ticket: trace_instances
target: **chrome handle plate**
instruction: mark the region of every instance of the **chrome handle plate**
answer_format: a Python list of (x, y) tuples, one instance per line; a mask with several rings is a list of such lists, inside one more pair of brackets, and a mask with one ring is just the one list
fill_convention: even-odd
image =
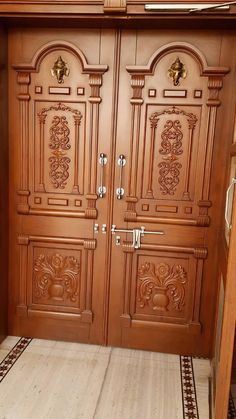
[(94, 228), (92, 229), (94, 229), (94, 233), (98, 233), (99, 229), (99, 224), (94, 224)]
[(132, 247), (136, 248), (134, 249), (139, 249), (141, 246), (141, 237), (142, 237), (146, 234), (160, 235), (164, 235), (165, 233), (162, 231), (145, 231), (145, 227), (143, 226), (142, 226), (138, 229), (118, 229), (117, 230), (116, 225), (112, 225), (111, 231), (113, 235), (114, 234), (118, 232), (121, 233), (128, 233), (132, 234), (133, 238)]
[(123, 187), (122, 186), (123, 168), (125, 166), (126, 162), (125, 156), (121, 154), (120, 156), (119, 154), (118, 163), (117, 161), (119, 168), (120, 166), (119, 181), (119, 186), (116, 190), (116, 193), (117, 199), (122, 199), (122, 196), (123, 198), (125, 192)]
[(103, 234), (106, 234), (107, 230), (107, 228), (106, 224), (102, 224), (102, 226), (101, 230)]
[(100, 176), (100, 186), (98, 188), (98, 193), (100, 198), (103, 198), (106, 192), (106, 187), (103, 185), (104, 181), (104, 167), (107, 163), (107, 158), (106, 154), (102, 153), (100, 153), (99, 159), (98, 161), (101, 167)]
[(231, 221), (232, 220), (228, 220), (228, 216), (229, 202), (229, 195), (232, 188), (236, 183), (236, 179), (232, 177), (231, 182), (227, 190), (226, 194), (226, 198), (225, 215), (225, 221), (228, 229), (230, 230), (232, 228)]

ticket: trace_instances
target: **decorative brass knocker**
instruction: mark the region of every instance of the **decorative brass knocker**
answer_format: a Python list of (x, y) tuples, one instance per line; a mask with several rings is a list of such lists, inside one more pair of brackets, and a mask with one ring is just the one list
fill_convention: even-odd
[(54, 64), (53, 68), (51, 70), (52, 76), (54, 76), (56, 77), (59, 84), (64, 83), (64, 77), (69, 75), (69, 69), (64, 61), (60, 55), (57, 60)]
[(177, 58), (173, 64), (171, 66), (168, 71), (168, 75), (173, 79), (173, 82), (174, 86), (178, 86), (180, 83), (180, 78), (186, 79), (187, 73), (184, 67), (184, 65), (180, 60), (178, 56)]

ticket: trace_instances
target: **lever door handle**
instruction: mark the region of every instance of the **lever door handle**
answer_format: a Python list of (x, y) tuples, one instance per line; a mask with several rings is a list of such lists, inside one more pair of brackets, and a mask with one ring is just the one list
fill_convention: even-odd
[(236, 183), (236, 179), (232, 177), (231, 182), (227, 190), (226, 194), (226, 198), (225, 213), (225, 219), (227, 227), (230, 231), (231, 227), (232, 229), (231, 220), (228, 219), (229, 200), (229, 196), (231, 189)]
[(116, 190), (117, 199), (122, 199), (123, 196), (125, 192), (123, 186), (122, 188), (123, 167), (125, 166), (126, 162), (125, 156), (121, 154), (118, 159), (117, 163), (120, 168), (119, 177), (119, 185), (117, 189)]
[(101, 167), (100, 170), (100, 184), (98, 188), (98, 193), (100, 198), (103, 198), (106, 192), (106, 187), (104, 185), (104, 168), (107, 163), (107, 158), (106, 154), (102, 153), (100, 153), (99, 160), (98, 160)]

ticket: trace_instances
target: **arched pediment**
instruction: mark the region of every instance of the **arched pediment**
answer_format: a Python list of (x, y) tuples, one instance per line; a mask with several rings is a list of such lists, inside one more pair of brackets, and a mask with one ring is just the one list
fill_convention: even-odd
[(200, 69), (200, 74), (204, 76), (219, 75), (223, 75), (229, 72), (229, 68), (225, 67), (208, 66), (208, 64), (205, 57), (200, 50), (196, 47), (188, 43), (184, 42), (171, 42), (173, 43), (166, 44), (155, 51), (148, 61), (147, 65), (139, 66), (127, 66), (126, 69), (130, 74), (137, 75), (150, 75), (154, 74), (156, 66), (161, 59), (168, 54), (174, 52), (178, 53), (179, 52), (187, 53), (189, 55), (193, 57), (198, 64)]
[(102, 74), (108, 70), (108, 65), (94, 65), (88, 64), (86, 57), (83, 53), (78, 47), (71, 43), (66, 41), (53, 41), (47, 43), (37, 50), (32, 59), (30, 63), (25, 63), (14, 65), (13, 64), (13, 68), (18, 71), (33, 72), (39, 72), (40, 65), (44, 58), (50, 53), (56, 51), (65, 51), (69, 52), (75, 56), (80, 62), (82, 67), (82, 72), (87, 74), (98, 73)]

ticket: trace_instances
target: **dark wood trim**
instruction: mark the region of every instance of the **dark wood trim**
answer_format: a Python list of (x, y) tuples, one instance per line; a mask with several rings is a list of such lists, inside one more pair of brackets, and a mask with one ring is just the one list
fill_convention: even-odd
[(1, 134), (0, 151), (0, 342), (3, 340), (7, 333), (7, 293), (8, 271), (8, 152), (7, 113), (8, 104), (7, 95), (7, 34), (0, 26), (0, 41), (1, 45), (0, 54), (0, 130)]

